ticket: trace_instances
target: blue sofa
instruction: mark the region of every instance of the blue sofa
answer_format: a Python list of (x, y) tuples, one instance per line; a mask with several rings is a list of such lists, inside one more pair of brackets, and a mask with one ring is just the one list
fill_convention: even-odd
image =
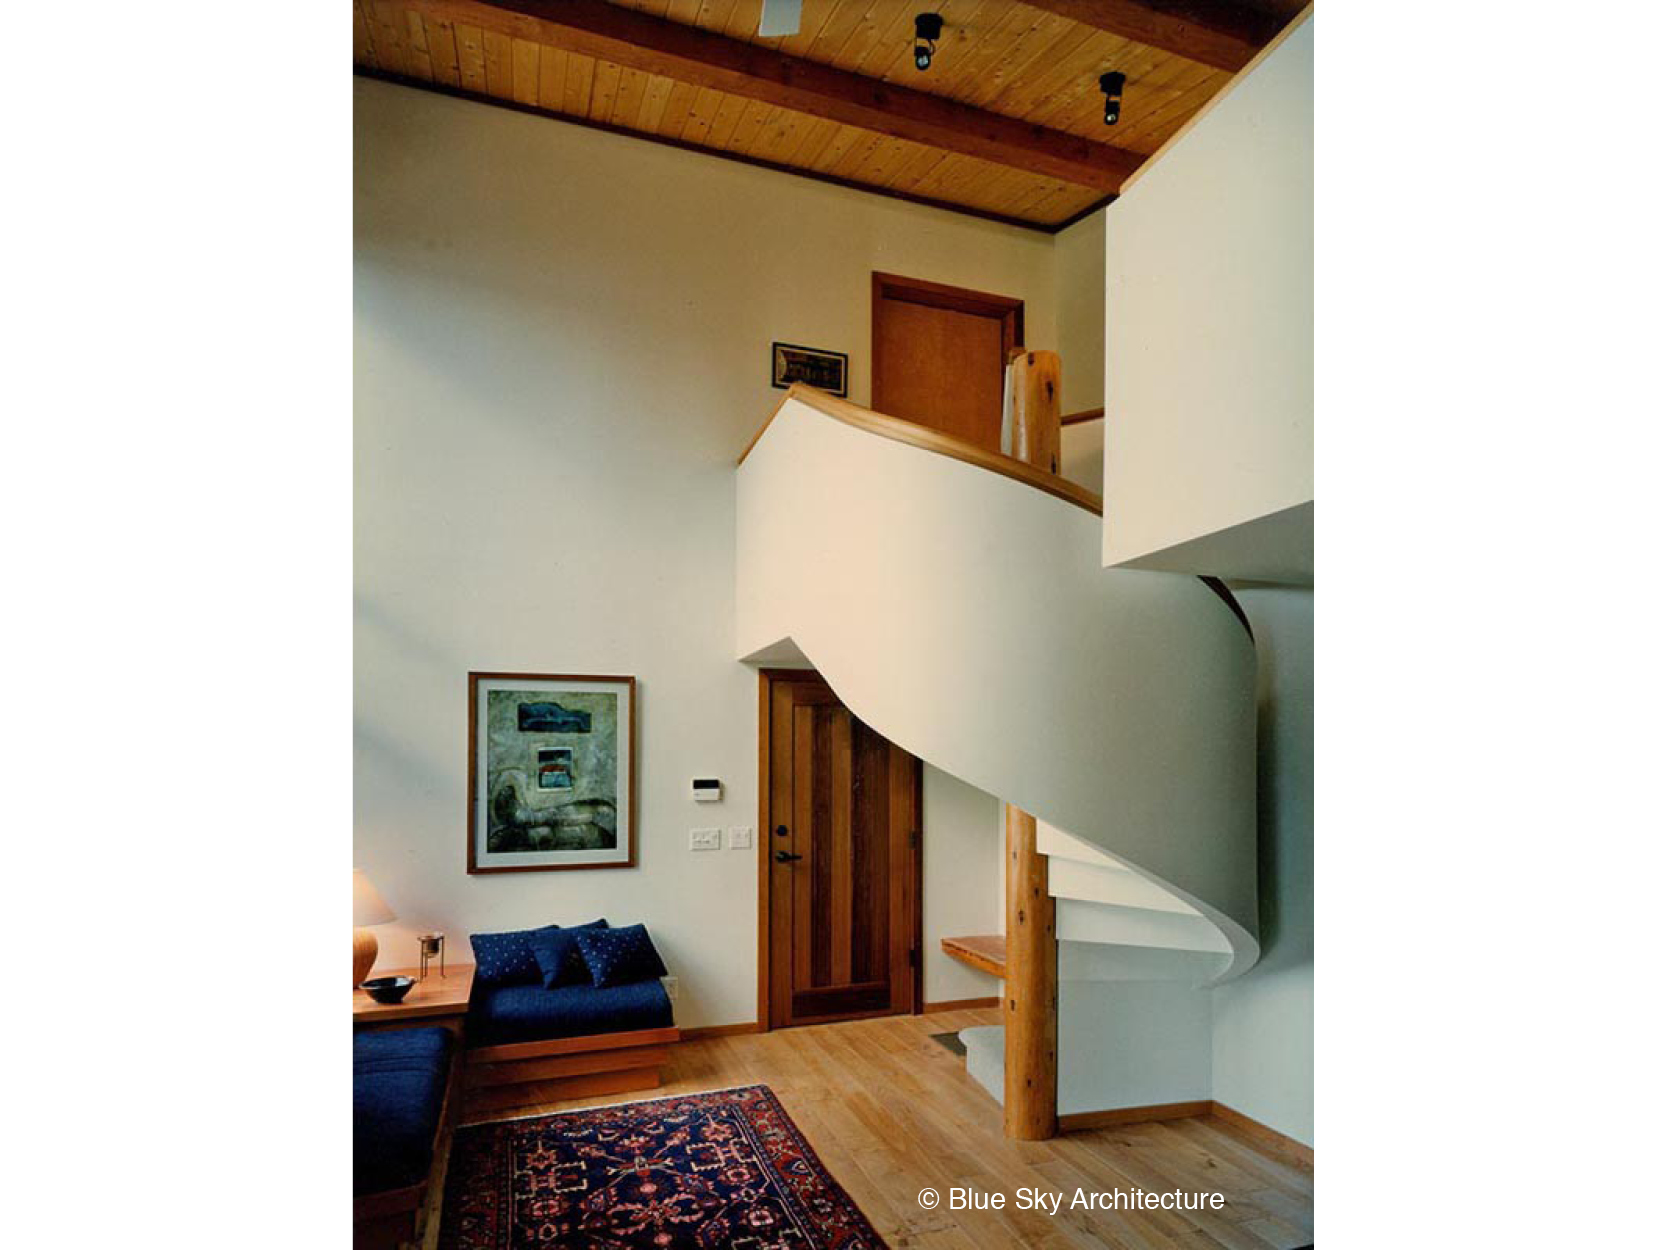
[[(597, 986), (570, 937), (581, 930), (610, 928), (601, 920), (586, 925), (470, 935), (477, 964), (466, 1023), (465, 1079), (472, 1109), (496, 1109), (658, 1086), (661, 1065), (669, 1059), (668, 1046), (680, 1039), (670, 999), (658, 975)], [(647, 971), (665, 972), (656, 952)], [(632, 940), (653, 949), (640, 930)], [(614, 933), (632, 933), (635, 926)]]
[(661, 982), (657, 979), (604, 988), (580, 984), (546, 990), (541, 984), (477, 987), (471, 994), (468, 1028), (471, 1046), (490, 1046), (672, 1027), (672, 1004)]
[(353, 1037), (353, 1069), (355, 1248), (393, 1247), (416, 1237), (416, 1214), (421, 1206), (443, 1124), (454, 1051), (453, 1033), (439, 1026), (360, 1032)]

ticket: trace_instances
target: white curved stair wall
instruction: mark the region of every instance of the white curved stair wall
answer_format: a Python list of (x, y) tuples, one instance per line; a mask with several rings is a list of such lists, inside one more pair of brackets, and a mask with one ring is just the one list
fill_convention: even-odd
[(1058, 977), (1060, 983), (1099, 981), (1172, 981), (1197, 987), (1209, 985), (1220, 977), (1232, 958), (1221, 952), (1068, 940), (1061, 940), (1058, 946)]
[[(791, 394), (739, 468), (737, 479), (737, 647), (743, 660), (802, 654), (858, 716), (925, 761), (1023, 809), (1109, 860), (1087, 866), (1127, 875), (1130, 895), (1158, 882), (1173, 910), (1114, 908), (1138, 945), (1155, 945), (1165, 923), (1181, 935), (1186, 951), (1202, 948), (1196, 928), (1210, 929), (1228, 958), (1222, 976), (1236, 975), (1255, 961), (1254, 646), (1222, 599), (1192, 576), (1100, 568), (1100, 522), (1092, 512), (998, 473), (856, 427)], [(1103, 940), (1104, 924), (1083, 920), (1084, 941)]]
[[(1195, 986), (1207, 985), (1222, 977), (1232, 964), (1231, 948), (1216, 928), (1195, 909), (1161, 885), (1137, 874), (1115, 857), (1044, 822), (1038, 822), (1037, 849), (1049, 857), (1049, 891), (1056, 900), (1070, 900), (1062, 915), (1064, 928), (1059, 933), (1059, 981), (1176, 981)], [(1146, 914), (1167, 912), (1172, 919)]]
[(1196, 918), (1198, 911), (1161, 886), (1126, 869), (1101, 868), (1070, 860), (1049, 860), (1049, 891), (1055, 898), (1068, 899), (1149, 910), (1171, 912)]
[(1216, 926), (1201, 916), (1064, 899), (1056, 899), (1056, 934), (1060, 941), (1112, 944), (1232, 955), (1230, 944)]

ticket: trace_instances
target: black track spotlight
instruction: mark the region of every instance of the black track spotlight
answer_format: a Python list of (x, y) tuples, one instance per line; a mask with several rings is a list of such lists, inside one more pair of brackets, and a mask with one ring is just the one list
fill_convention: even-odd
[(1111, 71), (1101, 75), (1099, 82), (1100, 88), (1105, 95), (1105, 104), (1104, 121), (1106, 125), (1114, 125), (1119, 120), (1121, 97), (1126, 79), (1126, 74), (1118, 71)]
[(915, 16), (915, 33), (916, 41), (914, 51), (915, 66), (919, 70), (924, 71), (930, 67), (936, 43), (942, 32), (943, 19), (940, 13), (924, 12)]

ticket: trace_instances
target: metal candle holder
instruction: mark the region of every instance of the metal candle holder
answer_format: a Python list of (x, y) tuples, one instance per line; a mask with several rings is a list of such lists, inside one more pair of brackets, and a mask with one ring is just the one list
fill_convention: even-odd
[(420, 960), (419, 979), (426, 979), (431, 960), (438, 959), (439, 977), (445, 978), (444, 954), (445, 934), (441, 932), (433, 932), (420, 935), (418, 939)]

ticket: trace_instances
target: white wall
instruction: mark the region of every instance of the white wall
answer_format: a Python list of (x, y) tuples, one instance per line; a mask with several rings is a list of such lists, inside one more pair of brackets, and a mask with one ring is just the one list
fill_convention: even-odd
[[(400, 919), (380, 931), (383, 967), (415, 963), (413, 933), (436, 926), (452, 935), (454, 958), (466, 957), (468, 931), (607, 917), (648, 922), (681, 986), (678, 1020), (686, 1026), (751, 1021), (756, 1015), (756, 869), (753, 851), (688, 852), (690, 827), (756, 823), (756, 675), (733, 658), (735, 459), (781, 394), (766, 384), (772, 338), (850, 352), (856, 401), (868, 398), (870, 270), (878, 269), (1023, 297), (1032, 333), (1051, 342), (1055, 301), (1049, 237), (493, 108), (355, 79), (355, 853)], [(637, 674), (640, 684), (639, 869), (469, 877), (464, 873), (466, 674), (470, 669)], [(726, 801), (696, 807), (687, 795), (694, 774), (722, 777)], [(928, 826), (926, 864), (972, 869), (936, 851)]]
[(1067, 1114), (1205, 1100), (1211, 1096), (1211, 992), (1183, 983), (1158, 981), (1142, 982), (1061, 981), (1058, 996), (1058, 1113)]
[(1313, 592), (1296, 588), (1237, 589), (1236, 593), (1256, 632), (1259, 655), (1259, 895), (1263, 952), (1260, 963), (1241, 979), (1213, 990), (1213, 1098), (1306, 1144), (1313, 1145)]
[(941, 949), (942, 937), (1004, 933), (1004, 817), (999, 800), (929, 765), (924, 770), (924, 820), (929, 833), (924, 846), (923, 934), (924, 938), (923, 994), (925, 1002), (944, 1002), (998, 996), (1002, 991), (1001, 980), (948, 957)]
[(1058, 347), (1061, 358), (1062, 389), (1061, 412), (1067, 414), (1102, 405), (1104, 389), (1106, 290), (1106, 213), (1103, 209), (1055, 235), (1053, 257), (1057, 298)]
[[(1105, 372), (1106, 256), (1106, 213), (1102, 209), (1055, 236), (1054, 260), (1058, 310), (1057, 317), (1062, 380), (1062, 415), (1103, 406)], [(1103, 491), (1103, 420), (1066, 425), (1061, 432), (1061, 476), (1097, 492)]]
[(1313, 418), (1313, 18), (1309, 19), (1203, 114), (1191, 130), (1158, 156), (1107, 210), (1106, 396), (1110, 416), (1105, 445), (1104, 563), (1302, 583), (1312, 581)]
[(1105, 420), (1101, 419), (1063, 426), (1061, 433), (1061, 475), (1073, 482), (1097, 493), (1103, 493), (1104, 445)]

